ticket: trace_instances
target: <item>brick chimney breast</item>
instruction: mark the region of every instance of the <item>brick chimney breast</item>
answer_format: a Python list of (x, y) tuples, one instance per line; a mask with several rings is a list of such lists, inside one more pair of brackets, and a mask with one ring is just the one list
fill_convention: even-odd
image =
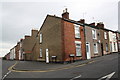
[(70, 19), (69, 18), (69, 13), (67, 11), (67, 7), (64, 11), (63, 9), (62, 18)]

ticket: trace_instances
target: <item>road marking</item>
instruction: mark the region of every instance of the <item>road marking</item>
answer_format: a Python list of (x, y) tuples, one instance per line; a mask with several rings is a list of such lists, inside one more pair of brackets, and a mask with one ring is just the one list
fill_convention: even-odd
[[(113, 72), (97, 80), (102, 80), (102, 79), (108, 80), (116, 73), (114, 72)], [(105, 79), (105, 78), (106, 78), (107, 79)]]
[(1, 80), (3, 80), (12, 72), (10, 71), (6, 73)]
[(16, 60), (16, 63), (7, 69), (10, 71), (15, 72), (47, 72), (54, 71), (67, 69), (79, 67), (89, 64), (94, 63), (92, 62), (96, 62), (92, 60), (93, 61), (86, 62), (88, 63), (84, 63), (77, 65), (69, 66), (61, 68), (52, 69), (46, 70), (17, 70), (14, 68), (17, 64), (18, 62)]
[(78, 76), (77, 76), (69, 80), (73, 80), (81, 77), (81, 75), (80, 75)]
[(16, 66), (18, 62), (16, 60), (15, 64), (8, 68), (8, 69), (10, 72), (13, 68), (14, 67)]

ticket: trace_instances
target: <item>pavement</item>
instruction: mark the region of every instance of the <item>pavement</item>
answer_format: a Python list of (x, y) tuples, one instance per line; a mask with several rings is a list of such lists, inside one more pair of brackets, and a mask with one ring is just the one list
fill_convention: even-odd
[[(26, 71), (31, 72), (29, 71), (33, 72), (37, 72), (35, 71), (40, 72), (46, 72), (58, 70), (67, 69), (71, 68), (78, 67), (93, 63), (96, 61), (98, 61), (98, 62), (102, 59), (103, 59), (107, 56), (109, 56), (107, 55), (99, 57), (98, 57), (87, 60), (83, 60), (72, 63), (64, 64), (53, 63), (49, 63), (49, 64), (44, 62), (30, 61), (16, 61), (16, 62), (12, 67), (11, 65), (11, 69), (8, 69), (16, 72), (21, 72), (19, 71), (24, 72), (28, 72)], [(109, 54), (109, 55), (113, 55), (114, 54)]]
[(93, 63), (95, 61), (95, 57), (94, 59), (84, 60), (79, 61), (72, 63), (65, 64), (55, 63), (48, 63), (50, 64), (43, 62), (29, 61), (17, 61), (13, 67), (12, 65), (12, 69), (18, 71), (40, 71), (38, 72), (43, 71), (51, 71), (58, 70), (67, 69), (75, 67), (83, 66), (87, 64)]

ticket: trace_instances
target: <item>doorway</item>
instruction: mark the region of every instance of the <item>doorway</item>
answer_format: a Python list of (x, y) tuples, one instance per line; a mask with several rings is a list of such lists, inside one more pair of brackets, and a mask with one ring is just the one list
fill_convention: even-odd
[(46, 51), (46, 63), (49, 63), (49, 52), (47, 48)]
[(86, 45), (86, 49), (87, 59), (91, 59), (90, 47), (90, 43), (87, 42)]
[(101, 43), (101, 47), (102, 57), (104, 55), (103, 50), (103, 43)]

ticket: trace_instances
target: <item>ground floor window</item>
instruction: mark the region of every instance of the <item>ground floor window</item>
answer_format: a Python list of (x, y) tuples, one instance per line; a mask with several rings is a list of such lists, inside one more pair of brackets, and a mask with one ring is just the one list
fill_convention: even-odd
[(94, 45), (94, 53), (98, 53), (98, 47), (96, 42)]
[(106, 42), (106, 52), (108, 52), (108, 44)]
[(42, 49), (40, 47), (40, 57), (42, 57)]
[(119, 49), (120, 52), (120, 42), (118, 43)]
[(76, 43), (76, 56), (82, 56), (81, 49), (81, 44), (80, 43)]
[(110, 43), (110, 50), (112, 53), (112, 43)]
[(116, 44), (114, 42), (114, 51), (116, 51)]

